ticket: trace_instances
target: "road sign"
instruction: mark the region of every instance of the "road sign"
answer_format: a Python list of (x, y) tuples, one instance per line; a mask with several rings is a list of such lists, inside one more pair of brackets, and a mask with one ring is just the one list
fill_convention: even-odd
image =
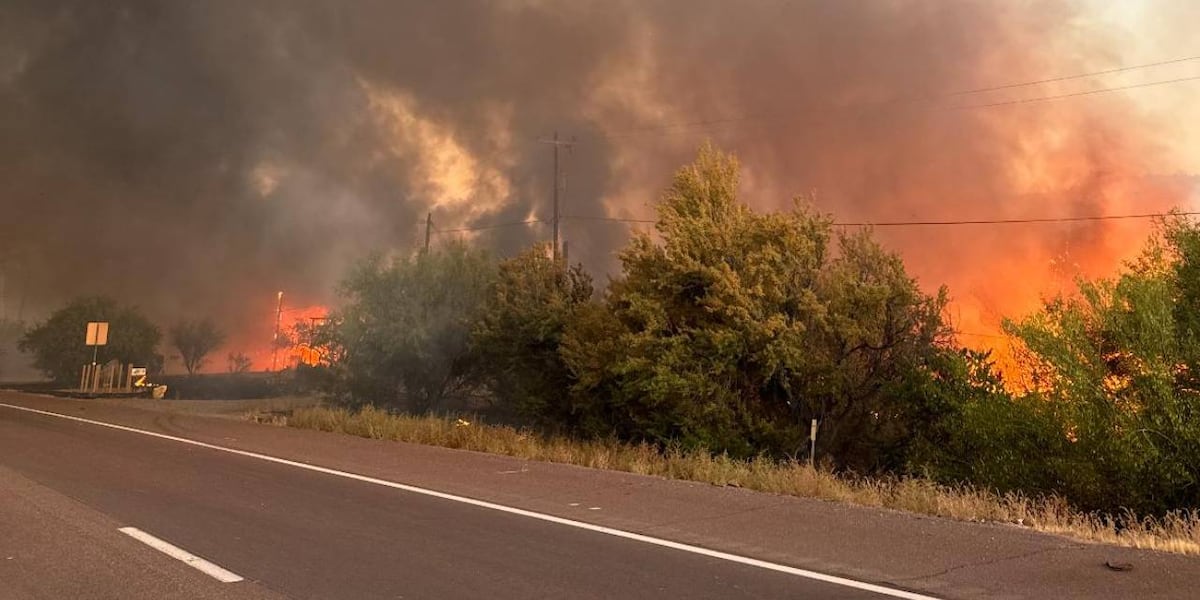
[(86, 337), (86, 346), (101, 346), (107, 344), (109, 326), (109, 322), (90, 322), (87, 324)]
[(147, 367), (131, 367), (131, 377), (143, 377), (147, 375)]

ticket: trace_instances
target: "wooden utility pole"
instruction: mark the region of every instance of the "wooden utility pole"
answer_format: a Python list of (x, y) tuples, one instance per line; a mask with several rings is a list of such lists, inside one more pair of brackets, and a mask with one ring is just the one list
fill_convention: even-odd
[(558, 261), (560, 254), (560, 222), (561, 218), (560, 207), (560, 191), (562, 180), (560, 172), (560, 163), (559, 148), (566, 146), (569, 151), (575, 140), (560, 140), (557, 129), (552, 139), (538, 141), (553, 145), (554, 153), (553, 168), (554, 174), (552, 225), (552, 255), (554, 260)]
[(424, 251), (428, 254), (430, 247), (432, 224), (432, 220), (431, 213), (427, 213), (427, 217), (426, 221), (425, 228)]
[(554, 134), (554, 179), (553, 202), (553, 229), (552, 254), (555, 261), (557, 261), (559, 254), (560, 226), (560, 189), (561, 185), (559, 165), (559, 138), (557, 129)]

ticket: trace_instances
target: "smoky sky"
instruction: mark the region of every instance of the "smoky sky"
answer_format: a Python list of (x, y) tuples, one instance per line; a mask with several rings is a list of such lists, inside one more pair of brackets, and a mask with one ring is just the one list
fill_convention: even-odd
[[(705, 139), (737, 154), (745, 166), (745, 198), (762, 211), (786, 208), (796, 195), (845, 221), (1078, 215), (1163, 209), (1181, 203), (1191, 180), (1154, 177), (1180, 170), (1162, 145), (1171, 125), (1118, 96), (1024, 106), (961, 108), (1097, 85), (1093, 80), (958, 96), (950, 93), (1122, 65), (1119, 31), (1088, 20), (1084, 6), (1075, 2), (762, 0), (531, 0), (178, 2), (3, 0), (0, 4), (0, 246), (7, 282), (6, 311), (34, 318), (73, 295), (103, 293), (143, 306), (162, 321), (209, 314), (236, 331), (267, 322), (278, 289), (297, 305), (333, 302), (335, 283), (351, 262), (373, 251), (408, 251), (422, 243), (425, 214), (442, 230), (548, 218), (553, 181), (550, 145), (541, 142), (556, 132), (577, 143), (562, 151), (567, 215), (650, 218), (655, 196)], [(1023, 297), (1034, 295), (1050, 264), (1109, 264), (1126, 250), (1123, 225), (1085, 224), (1038, 230), (879, 230), (882, 240), (901, 251), (928, 288), (946, 282), (958, 298), (974, 298), (978, 314), (1010, 292), (996, 280), (1027, 280)], [(599, 273), (611, 272), (631, 225), (571, 219), (563, 224), (573, 257)], [(485, 230), (473, 236), (503, 255), (549, 235), (548, 227), (535, 224)]]

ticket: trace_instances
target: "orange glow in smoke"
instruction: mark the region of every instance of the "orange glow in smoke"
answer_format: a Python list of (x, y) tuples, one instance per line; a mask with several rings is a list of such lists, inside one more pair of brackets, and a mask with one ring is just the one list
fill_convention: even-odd
[[(251, 359), (251, 371), (270, 371), (274, 356), (277, 370), (293, 368), (300, 364), (316, 365), (321, 362), (320, 353), (295, 339), (297, 328), (318, 323), (327, 317), (330, 311), (328, 306), (317, 304), (298, 306), (288, 306), (285, 294), (283, 309), (279, 316), (279, 330), (280, 346), (276, 352), (271, 343), (275, 339), (276, 299), (272, 294), (269, 308), (262, 311), (263, 318), (245, 329), (228, 344), (225, 352), (234, 353), (243, 352)], [(222, 361), (214, 361), (215, 368)]]
[[(984, 225), (1012, 237), (1002, 243), (1005, 250), (977, 257), (975, 266), (943, 273), (939, 281), (949, 285), (953, 300), (949, 316), (964, 346), (990, 351), (1010, 385), (1019, 384), (1026, 376), (1016, 359), (1012, 340), (1003, 334), (1000, 324), (1004, 318), (1019, 319), (1038, 309), (1043, 301), (1060, 294), (1071, 295), (1076, 291), (1076, 279), (1116, 277), (1123, 264), (1140, 254), (1155, 226), (1154, 218), (1084, 221), (1043, 224)], [(1054, 191), (1046, 178), (1070, 181), (1061, 173), (1050, 172), (1029, 183), (1045, 208), (1030, 215), (1058, 217), (1163, 213), (1173, 209), (1188, 210), (1191, 191), (1186, 182), (1142, 177), (1138, 175), (1107, 173), (1092, 177), (1090, 181)], [(1076, 214), (1054, 214), (1055, 206), (1077, 206), (1082, 203), (1091, 207)], [(926, 265), (910, 261), (914, 271), (920, 272)]]

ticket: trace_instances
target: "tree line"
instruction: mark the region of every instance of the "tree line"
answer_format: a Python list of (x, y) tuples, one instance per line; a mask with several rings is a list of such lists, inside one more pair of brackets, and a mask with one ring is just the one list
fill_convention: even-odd
[[(123, 305), (112, 298), (103, 296), (87, 296), (74, 299), (56, 311), (46, 320), (22, 331), (17, 342), (20, 351), (32, 357), (33, 366), (60, 385), (78, 384), (81, 367), (96, 358), (101, 364), (116, 359), (119, 363), (146, 367), (149, 373), (156, 375), (164, 370), (165, 357), (157, 351), (164, 338), (163, 331), (135, 306)], [(167, 330), (166, 340), (189, 375), (197, 374), (207, 363), (210, 354), (224, 343), (226, 335), (210, 317), (180, 319)], [(109, 322), (109, 336), (106, 344), (95, 349), (84, 345), (84, 334), (88, 322)], [(250, 368), (249, 358), (240, 352), (228, 354), (229, 372), (243, 372)]]

